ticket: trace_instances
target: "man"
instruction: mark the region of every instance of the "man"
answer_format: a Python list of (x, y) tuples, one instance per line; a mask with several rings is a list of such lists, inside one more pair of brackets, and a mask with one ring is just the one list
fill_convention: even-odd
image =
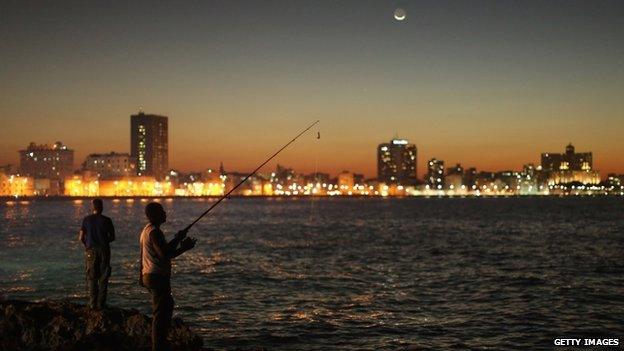
[(149, 222), (144, 228), (140, 236), (141, 259), (140, 270), (141, 275), (140, 280), (141, 285), (149, 289), (151, 295), (153, 315), (152, 326), (152, 351), (169, 350), (167, 337), (172, 318), (174, 303), (171, 293), (170, 277), (171, 273), (171, 260), (194, 247), (197, 239), (186, 237), (187, 230), (179, 231), (171, 241), (167, 243), (163, 233), (160, 229), (161, 225), (166, 222), (166, 213), (159, 203), (152, 202), (146, 206), (145, 212)]
[(111, 273), (110, 260), (110, 242), (115, 241), (115, 233), (112, 221), (109, 217), (102, 215), (103, 209), (103, 203), (101, 199), (92, 200), (93, 214), (84, 217), (79, 235), (79, 239), (83, 244), (86, 250), (85, 268), (89, 292), (89, 306), (94, 309), (99, 310), (106, 307), (106, 300), (108, 281)]

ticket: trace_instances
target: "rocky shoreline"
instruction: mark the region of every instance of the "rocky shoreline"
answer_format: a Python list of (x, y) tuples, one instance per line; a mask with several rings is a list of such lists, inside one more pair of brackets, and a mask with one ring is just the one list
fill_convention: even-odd
[[(133, 309), (127, 310), (113, 307), (102, 311), (95, 311), (85, 306), (63, 301), (30, 302), (17, 300), (0, 300), (0, 350), (90, 350), (97, 351), (130, 350), (150, 350), (151, 318)], [(174, 318), (169, 336), (173, 350), (202, 350), (202, 339), (178, 318)]]

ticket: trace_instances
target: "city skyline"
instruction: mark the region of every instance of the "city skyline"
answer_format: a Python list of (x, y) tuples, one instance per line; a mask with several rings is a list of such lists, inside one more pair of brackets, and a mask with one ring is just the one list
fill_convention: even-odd
[[(131, 136), (137, 156), (132, 156), (132, 152), (111, 151), (107, 153), (89, 153), (76, 168), (74, 157), (75, 150), (58, 141), (53, 144), (38, 144), (32, 141), (26, 148), (18, 150), (20, 157), (19, 164), (0, 164), (0, 170), (20, 176), (63, 180), (64, 177), (86, 171), (105, 179), (133, 176), (153, 177), (160, 181), (172, 173), (179, 173), (189, 175), (217, 171), (221, 174), (228, 173), (244, 174), (247, 170), (229, 169), (225, 173), (223, 161), (219, 162), (219, 167), (209, 166), (188, 171), (165, 166), (169, 157), (167, 149), (168, 140), (167, 135), (168, 116), (146, 114), (142, 111), (135, 115), (131, 115)], [(344, 173), (357, 175), (363, 179), (374, 180), (385, 183), (406, 185), (425, 184), (436, 186), (443, 183), (440, 179), (434, 180), (434, 177), (467, 173), (498, 173), (524, 171), (528, 167), (546, 172), (560, 172), (576, 171), (592, 175), (592, 179), (603, 180), (612, 175), (623, 175), (616, 173), (601, 174), (593, 165), (593, 152), (577, 152), (572, 142), (565, 146), (565, 152), (550, 151), (541, 153), (540, 163), (526, 162), (518, 169), (478, 169), (472, 166), (465, 167), (460, 160), (445, 171), (445, 160), (436, 158), (423, 160), (425, 168), (422, 177), (415, 176), (418, 165), (417, 146), (406, 139), (395, 138), (376, 146), (376, 174), (369, 177), (360, 172), (347, 169), (334, 173), (315, 167), (313, 172), (297, 170), (300, 175), (326, 174), (331, 177), (335, 175), (339, 178)], [(257, 174), (270, 174), (272, 169), (287, 169), (294, 172), (295, 167), (275, 161), (264, 166)], [(161, 148), (160, 156), (146, 156), (145, 149), (141, 152), (141, 143), (152, 144), (157, 148)], [(157, 133), (165, 133), (155, 138), (154, 132), (145, 133), (145, 123), (153, 124), (152, 129)], [(162, 173), (150, 171), (155, 162)], [(143, 126), (143, 137), (135, 135), (140, 133)], [(316, 138), (320, 140), (320, 131)], [(51, 171), (55, 175), (48, 175)]]
[[(87, 2), (48, 4), (29, 2), (1, 3), (0, 40), (4, 54), (0, 57), (0, 119), (0, 164), (18, 164), (17, 151), (32, 142), (52, 144), (59, 139), (76, 151), (75, 160), (84, 160), (89, 153), (130, 152), (126, 117), (133, 111), (143, 110), (169, 116), (172, 125), (169, 131), (170, 168), (190, 171), (224, 164), (229, 169), (250, 170), (310, 120), (320, 119), (321, 140), (305, 137), (279, 157), (278, 162), (305, 172), (313, 172), (316, 159), (321, 169), (336, 174), (345, 169), (372, 177), (376, 174), (375, 146), (396, 134), (418, 145), (418, 179), (426, 174), (425, 161), (434, 158), (483, 170), (520, 169), (524, 163), (539, 163), (541, 152), (555, 152), (568, 143), (594, 151), (594, 167), (603, 174), (624, 173), (621, 138), (624, 82), (623, 53), (624, 30), (620, 20), (624, 4), (618, 1), (586, 2), (448, 2), (356, 1), (307, 3), (271, 1), (243, 5), (225, 1), (190, 4), (107, 4)], [(404, 7), (408, 17), (400, 22), (393, 19), (394, 9)]]
[[(370, 162), (375, 165), (373, 170), (369, 173), (358, 170), (338, 167), (334, 170), (320, 169), (318, 165), (308, 168), (304, 167), (298, 168), (292, 164), (277, 160), (268, 163), (260, 173), (266, 172), (277, 167), (281, 164), (296, 169), (303, 174), (311, 174), (315, 172), (323, 172), (333, 175), (346, 171), (362, 174), (368, 179), (379, 179), (379, 150), (385, 145), (390, 145), (396, 141), (412, 147), (420, 147), (408, 139), (400, 138), (396, 137), (373, 146), (374, 160)], [(440, 157), (432, 157), (428, 159), (421, 159), (422, 156), (414, 155), (414, 160), (417, 172), (416, 179), (427, 182), (430, 172), (428, 168), (431, 160), (438, 160), (449, 165), (454, 164), (487, 172), (495, 172), (515, 170), (520, 170), (527, 164), (539, 165), (544, 163), (544, 155), (559, 153), (563, 147), (559, 144), (559, 150), (540, 151), (537, 156), (529, 160), (522, 161), (516, 166), (505, 168), (480, 168), (460, 160), (450, 162)], [(72, 157), (73, 167), (76, 171), (84, 168), (92, 156), (121, 155), (131, 155), (131, 144), (128, 149), (120, 150), (111, 150), (104, 152), (82, 151), (74, 149), (69, 145), (72, 153), (80, 156)], [(56, 144), (67, 144), (58, 140), (53, 143), (40, 143), (31, 141), (27, 147), (21, 147), (16, 151), (18, 157), (16, 162), (0, 162), (0, 166), (11, 166), (18, 170), (20, 163), (19, 155), (24, 155), (28, 147), (47, 147), (54, 148)], [(173, 167), (164, 167), (170, 170), (180, 171), (186, 173), (201, 172), (208, 169), (216, 169), (224, 165), (224, 161), (220, 160), (217, 165), (213, 164), (189, 169)], [(138, 116), (165, 118), (164, 119), (166, 129), (168, 117), (155, 114), (145, 113), (141, 110), (138, 114), (129, 116), (133, 119)], [(250, 165), (242, 168), (228, 167), (229, 170), (237, 172), (246, 172), (255, 166)], [(590, 167), (600, 172), (603, 179), (609, 174), (624, 174), (624, 172), (605, 172), (596, 167)], [(131, 137), (135, 134), (136, 127), (132, 121), (131, 126)], [(314, 135), (314, 139), (320, 139), (320, 130), (318, 136)], [(570, 141), (565, 148), (573, 147)], [(165, 158), (171, 158), (171, 154), (167, 153)], [(500, 152), (499, 155), (503, 157), (506, 155)], [(137, 171), (140, 171), (137, 163)], [(168, 140), (165, 139), (165, 146)]]

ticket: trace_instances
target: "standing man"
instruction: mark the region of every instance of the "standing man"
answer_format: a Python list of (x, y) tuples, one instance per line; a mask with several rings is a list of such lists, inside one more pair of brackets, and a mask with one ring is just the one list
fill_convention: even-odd
[(89, 306), (94, 309), (99, 310), (106, 307), (106, 300), (108, 281), (111, 273), (110, 260), (110, 242), (114, 241), (115, 237), (114, 227), (111, 219), (103, 215), (103, 203), (101, 199), (95, 199), (92, 201), (93, 211), (92, 215), (84, 217), (79, 235), (79, 239), (85, 247), (86, 251), (85, 268), (89, 291)]
[(153, 320), (152, 325), (152, 351), (169, 350), (167, 337), (172, 318), (174, 303), (171, 293), (170, 277), (171, 273), (171, 260), (194, 247), (197, 239), (186, 237), (187, 230), (179, 231), (171, 241), (167, 242), (163, 233), (159, 227), (166, 222), (166, 213), (159, 203), (153, 202), (146, 205), (145, 212), (149, 222), (144, 228), (140, 236), (141, 259), (140, 264), (140, 284), (149, 289), (152, 299)]

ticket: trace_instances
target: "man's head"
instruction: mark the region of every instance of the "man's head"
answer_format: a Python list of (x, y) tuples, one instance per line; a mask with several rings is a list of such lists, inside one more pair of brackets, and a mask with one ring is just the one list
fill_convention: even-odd
[(150, 223), (155, 225), (159, 225), (166, 222), (166, 213), (163, 208), (161, 204), (154, 202), (152, 202), (147, 205), (145, 209), (145, 213)]
[(101, 214), (103, 211), (103, 201), (100, 199), (94, 199), (92, 202), (93, 211), (98, 214)]

